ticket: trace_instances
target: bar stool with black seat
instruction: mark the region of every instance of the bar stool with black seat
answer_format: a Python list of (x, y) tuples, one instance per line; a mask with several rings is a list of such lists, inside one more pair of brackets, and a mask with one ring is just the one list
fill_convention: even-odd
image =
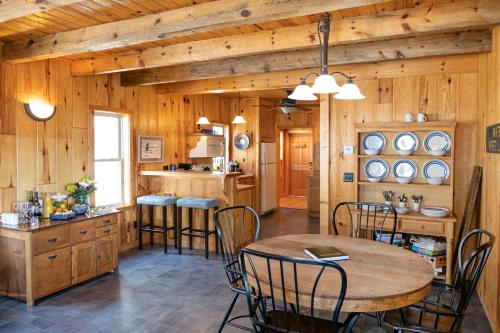
[[(177, 211), (176, 204), (178, 200), (177, 197), (171, 196), (149, 195), (137, 197), (137, 214), (139, 238), (139, 249), (142, 250), (142, 232), (150, 232), (150, 243), (152, 246), (154, 241), (153, 236), (155, 233), (159, 233), (163, 234), (164, 248), (164, 253), (167, 253), (168, 241), (168, 230), (174, 230), (174, 245), (177, 249), (177, 227), (176, 223), (177, 217)], [(159, 206), (162, 206), (162, 225), (158, 226), (154, 224), (154, 209)], [(149, 207), (149, 223), (144, 226), (142, 222), (142, 209), (143, 205)], [(168, 227), (167, 208), (172, 205), (173, 207), (173, 225)]]
[[(177, 225), (178, 253), (182, 255), (182, 236), (189, 236), (189, 248), (193, 250), (193, 237), (202, 238), (205, 240), (205, 258), (208, 259), (209, 255), (209, 235), (214, 234), (216, 238), (215, 245), (217, 255), (218, 253), (218, 243), (215, 229), (213, 230), (209, 230), (209, 210), (213, 209), (214, 211), (218, 209), (218, 200), (213, 198), (184, 197), (184, 198), (178, 199), (177, 204), (178, 214)], [(193, 209), (200, 209), (204, 210), (204, 224), (203, 229), (193, 228)], [(182, 208), (188, 208), (188, 226), (183, 228), (182, 225)]]

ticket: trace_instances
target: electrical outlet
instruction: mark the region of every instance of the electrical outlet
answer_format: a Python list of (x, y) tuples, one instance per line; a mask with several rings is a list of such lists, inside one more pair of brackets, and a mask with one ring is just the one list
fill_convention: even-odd
[(343, 181), (346, 182), (353, 182), (353, 173), (344, 173), (343, 176)]
[(345, 146), (344, 145), (343, 150), (344, 155), (349, 155), (353, 154), (353, 146)]

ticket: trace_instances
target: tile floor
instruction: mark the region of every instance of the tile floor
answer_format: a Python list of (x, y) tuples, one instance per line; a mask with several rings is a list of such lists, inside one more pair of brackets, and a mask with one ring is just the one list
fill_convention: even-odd
[[(0, 333), (51, 332), (93, 333), (128, 332), (141, 333), (164, 332), (215, 332), (230, 300), (231, 293), (227, 286), (221, 263), (215, 255), (209, 260), (205, 260), (201, 251), (187, 251), (181, 256), (172, 253), (164, 256), (161, 246), (151, 248), (146, 246), (144, 251), (132, 250), (125, 253), (121, 256), (119, 273), (110, 274), (46, 298), (33, 308), (28, 308), (24, 303), (0, 296)], [(281, 209), (263, 218), (261, 237), (269, 237), (285, 233), (313, 233), (319, 230), (318, 220), (307, 218), (304, 211)], [(463, 333), (490, 333), (484, 313), (476, 296), (463, 325)], [(363, 317), (358, 321), (355, 332), (386, 332), (377, 327), (373, 318)], [(247, 308), (242, 298), (237, 304), (236, 312), (244, 313)], [(223, 332), (242, 332), (232, 328), (228, 328)]]

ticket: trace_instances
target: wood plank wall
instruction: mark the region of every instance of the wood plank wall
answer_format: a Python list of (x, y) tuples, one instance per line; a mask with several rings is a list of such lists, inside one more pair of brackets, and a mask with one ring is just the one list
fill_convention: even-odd
[[(220, 96), (171, 96), (157, 95), (154, 87), (138, 87), (126, 88), (120, 87), (119, 75), (107, 75), (71, 78), (69, 60), (46, 60), (16, 65), (0, 65), (1, 76), (0, 99), (0, 169), (2, 173), (0, 180), (0, 211), (9, 211), (13, 201), (25, 199), (27, 190), (62, 192), (65, 184), (87, 175), (92, 175), (92, 155), (91, 116), (93, 108), (125, 113), (130, 117), (131, 139), (132, 199), (135, 195), (136, 172), (140, 170), (161, 169), (162, 165), (189, 161), (186, 157), (186, 134), (195, 130), (195, 122), (204, 106), (204, 113), (211, 121), (230, 124), (229, 100)], [(165, 163), (150, 163), (137, 165), (136, 146), (138, 134), (165, 136)], [(33, 99), (37, 99), (56, 106), (56, 115), (46, 123), (37, 123), (27, 116), (22, 104)], [(135, 218), (133, 210), (123, 213), (121, 248), (125, 249), (136, 245), (135, 232), (131, 224)]]
[[(498, 93), (500, 86), (500, 31), (497, 27), (494, 32), (495, 45), (493, 53), (468, 56), (458, 70), (448, 71), (445, 62), (440, 64), (442, 70), (440, 74), (426, 73), (425, 65), (421, 67), (422, 74), (405, 74), (403, 66), (400, 71), (395, 71), (381, 64), (377, 72), (379, 78), (357, 81), (358, 85), (366, 96), (365, 100), (352, 102), (329, 99), (330, 121), (329, 156), (330, 160), (329, 215), (322, 218), (322, 231), (329, 228), (331, 212), (337, 203), (356, 199), (354, 183), (344, 183), (342, 177), (343, 172), (355, 172), (355, 159), (353, 155), (343, 155), (342, 150), (344, 145), (355, 145), (354, 123), (378, 121), (403, 121), (406, 113), (424, 112), (430, 120), (451, 120), (457, 122), (456, 143), (454, 211), (460, 222), (462, 217), (473, 167), (480, 164), (484, 169), (481, 209), (479, 226), (497, 234), (497, 243), (482, 278), (478, 290), (492, 325), (499, 329), (500, 315), (498, 308), (498, 299), (500, 295), (498, 273), (499, 268), (500, 204), (500, 154), (485, 154), (485, 126), (500, 122), (500, 97)], [(424, 59), (427, 63), (433, 59)]]

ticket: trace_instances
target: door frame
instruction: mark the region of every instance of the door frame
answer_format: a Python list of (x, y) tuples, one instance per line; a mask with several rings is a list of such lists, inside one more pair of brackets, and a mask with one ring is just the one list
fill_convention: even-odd
[[(278, 161), (278, 184), (280, 184), (283, 176), (284, 186), (284, 195), (290, 195), (290, 146), (289, 148), (290, 140), (290, 134), (310, 134), (314, 141), (313, 134), (313, 127), (304, 127), (278, 127), (278, 136), (279, 132), (283, 131), (283, 159), (284, 165), (283, 169), (284, 173), (282, 176), (280, 168), (281, 162), (281, 156), (279, 156)], [(281, 144), (282, 144), (281, 140), (277, 140), (279, 143), (279, 147), (278, 151), (282, 150)], [(314, 159), (314, 148), (313, 146), (311, 151), (312, 155), (311, 161)], [(279, 193), (281, 196), (281, 185), (279, 189)], [(306, 194), (306, 198), (308, 197)]]

